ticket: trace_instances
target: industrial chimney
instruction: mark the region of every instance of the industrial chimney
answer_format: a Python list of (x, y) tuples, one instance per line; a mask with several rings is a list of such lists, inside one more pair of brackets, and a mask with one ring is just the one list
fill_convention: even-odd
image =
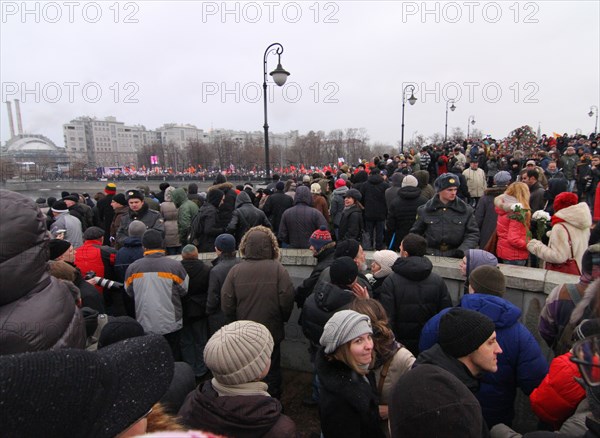
[(22, 123), (20, 107), (20, 101), (17, 99), (15, 99), (15, 107), (17, 119), (18, 133), (20, 135), (24, 134), (23, 133)]
[(10, 101), (6, 101), (8, 115), (8, 119), (10, 128), (11, 135), (11, 139), (15, 137), (14, 123), (13, 118), (11, 102)]

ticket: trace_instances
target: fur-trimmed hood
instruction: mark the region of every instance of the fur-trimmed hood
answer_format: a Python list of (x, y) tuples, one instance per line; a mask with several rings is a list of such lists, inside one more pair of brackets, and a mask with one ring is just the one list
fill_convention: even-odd
[(212, 191), (210, 190), (218, 189), (226, 193), (228, 190), (233, 189), (233, 184), (229, 182), (222, 182), (224, 183), (214, 184), (215, 185), (209, 187), (207, 191)]
[(266, 259), (279, 260), (280, 256), (280, 250), (275, 236), (269, 228), (262, 226), (257, 226), (250, 229), (242, 238), (239, 248), (241, 257), (245, 259), (263, 260)]
[(507, 213), (512, 212), (511, 207), (519, 202), (515, 197), (505, 194), (501, 194), (494, 199), (494, 204), (497, 209)]
[(487, 188), (484, 193), (484, 195), (496, 197), (504, 193), (506, 189), (506, 187), (500, 186), (492, 186), (494, 187)]

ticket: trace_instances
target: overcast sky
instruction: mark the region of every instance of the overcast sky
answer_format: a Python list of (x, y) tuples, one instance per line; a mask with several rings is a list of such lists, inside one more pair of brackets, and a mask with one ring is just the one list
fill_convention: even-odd
[[(449, 132), (457, 126), (466, 131), (469, 116), (474, 115), (478, 130), (502, 138), (511, 130), (526, 123), (545, 132), (593, 132), (595, 118), (588, 117), (591, 105), (600, 105), (599, 40), (600, 1), (468, 2), (226, 2), (164, 1), (110, 2), (2, 2), (0, 69), (2, 88), (1, 141), (10, 139), (5, 101), (20, 98), (24, 131), (46, 135), (63, 147), (62, 124), (85, 114), (101, 118), (111, 115), (128, 125), (141, 124), (152, 130), (166, 123), (189, 123), (203, 129), (220, 128), (254, 131), (263, 129), (263, 107), (261, 95), (263, 54), (269, 43), (280, 42), (285, 48), (280, 62), (291, 75), (283, 88), (272, 86), (272, 100), (268, 106), (271, 132), (366, 128), (371, 141), (396, 145), (401, 133), (402, 90), (407, 83), (416, 83), (417, 104), (405, 108), (405, 141), (416, 133), (428, 135), (444, 131), (446, 98), (456, 98), (456, 111), (449, 115)], [(277, 66), (277, 55), (268, 56), (268, 72)]]

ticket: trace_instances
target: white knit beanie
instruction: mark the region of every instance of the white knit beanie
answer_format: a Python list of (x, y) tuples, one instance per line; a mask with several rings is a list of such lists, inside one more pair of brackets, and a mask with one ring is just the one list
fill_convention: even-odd
[(321, 192), (321, 187), (319, 183), (313, 183), (310, 188), (311, 188), (311, 193), (316, 194), (320, 194)]
[(324, 348), (325, 354), (331, 354), (340, 346), (356, 338), (365, 334), (372, 334), (371, 322), (368, 316), (351, 310), (342, 310), (334, 314), (325, 324), (323, 333), (320, 339), (320, 343)]
[(373, 254), (373, 258), (376, 263), (381, 266), (381, 270), (375, 273), (374, 276), (378, 278), (384, 277), (390, 275), (392, 272), (392, 267), (399, 255), (395, 252), (390, 250), (380, 250), (382, 251), (377, 251)]
[(204, 362), (219, 383), (227, 385), (237, 385), (255, 381), (265, 369), (270, 360), (274, 345), (273, 339), (269, 331), (264, 325), (251, 321), (240, 320), (224, 326), (211, 337), (204, 349)]
[(418, 180), (412, 175), (406, 175), (402, 180), (401, 187), (406, 187), (408, 186), (413, 187), (417, 187), (418, 185)]

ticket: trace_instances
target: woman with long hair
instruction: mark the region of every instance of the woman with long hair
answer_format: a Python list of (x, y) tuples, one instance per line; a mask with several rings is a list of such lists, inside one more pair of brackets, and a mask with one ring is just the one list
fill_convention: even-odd
[[(529, 253), (527, 249), (528, 238), (527, 234), (530, 229), (531, 219), (531, 214), (529, 202), (530, 193), (527, 184), (520, 182), (514, 182), (507, 187), (505, 193), (495, 198), (494, 202), (498, 216), (497, 225), (497, 244), (496, 255), (501, 263), (521, 266), (525, 266), (529, 257)], [(522, 211), (520, 213), (513, 210), (516, 204), (521, 204)], [(517, 217), (521, 215), (522, 219)]]
[(322, 348), (317, 352), (316, 365), (320, 386), (319, 410), (321, 422), (322, 436), (326, 438), (381, 438), (385, 437), (380, 425), (380, 418), (374, 376), (370, 369), (374, 356), (374, 343), (372, 337), (373, 332), (369, 317), (351, 310), (343, 310), (334, 314), (325, 325), (320, 341)]
[(373, 332), (372, 338), (374, 343), (375, 357), (372, 368), (376, 380), (377, 390), (379, 397), (379, 413), (384, 422), (382, 426), (384, 432), (388, 430), (387, 422), (388, 416), (388, 404), (394, 387), (399, 378), (411, 369), (416, 359), (411, 352), (396, 340), (394, 334), (389, 325), (385, 310), (379, 302), (373, 299), (355, 300), (350, 304), (349, 309), (368, 316), (371, 321)]

